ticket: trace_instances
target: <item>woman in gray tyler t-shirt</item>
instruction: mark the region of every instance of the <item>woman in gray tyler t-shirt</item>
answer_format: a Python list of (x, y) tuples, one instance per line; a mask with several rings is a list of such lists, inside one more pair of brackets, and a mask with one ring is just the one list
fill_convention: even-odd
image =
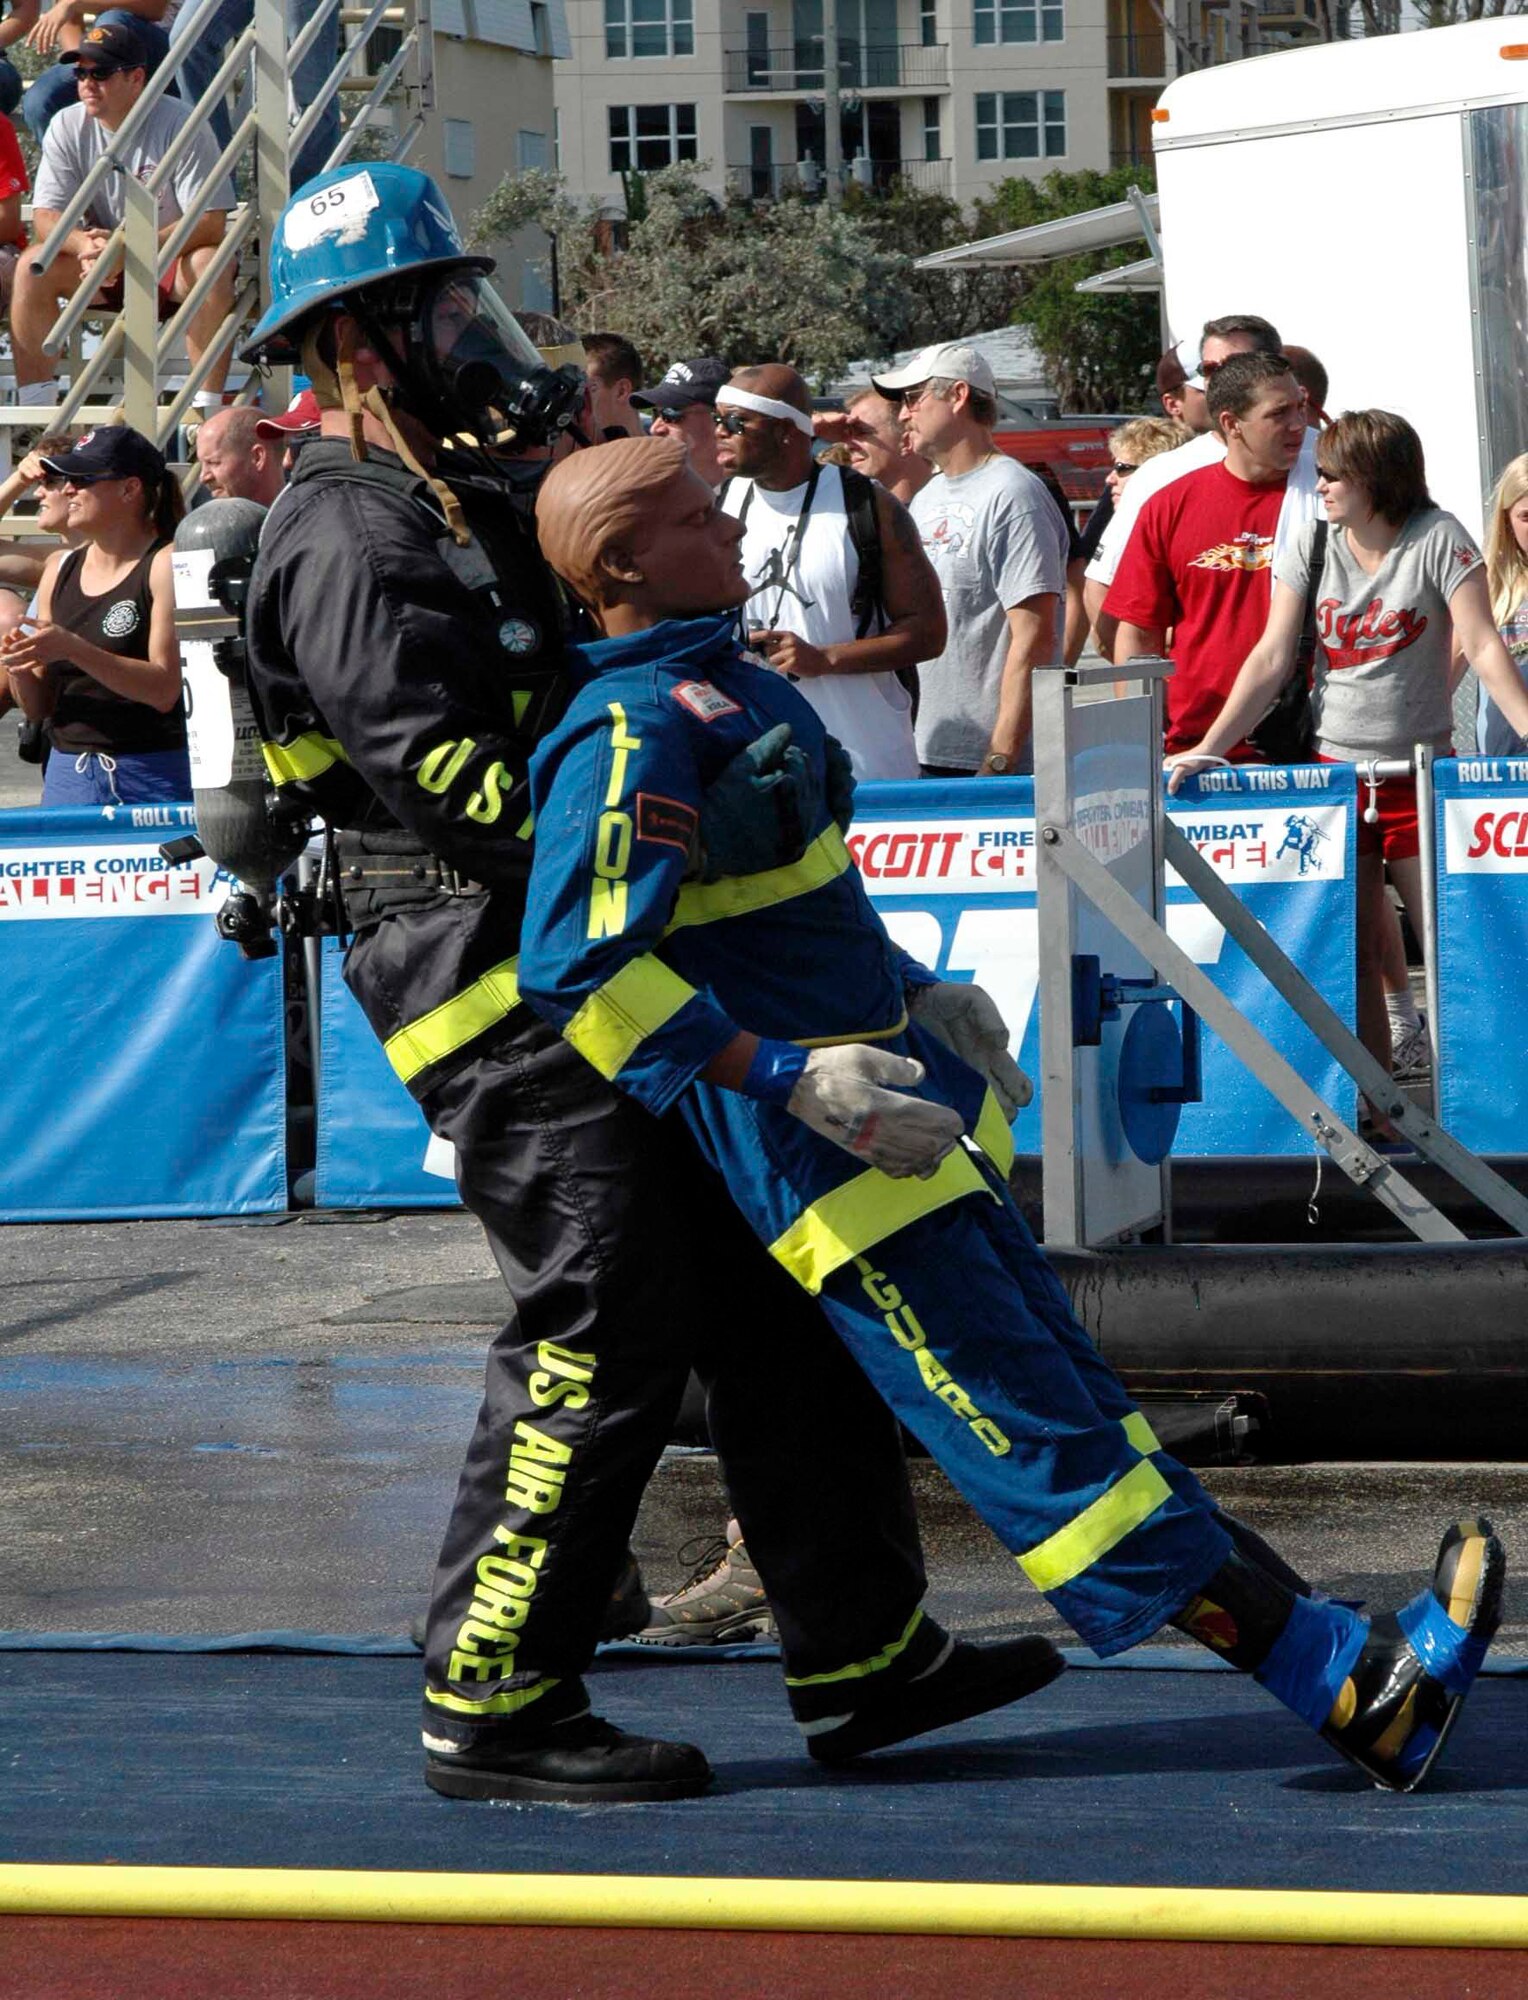
[[(1428, 496), (1421, 441), (1406, 420), (1387, 411), (1346, 412), (1317, 441), (1318, 485), (1329, 523), (1324, 561), (1313, 596), (1317, 639), (1312, 700), (1318, 759), (1341, 762), (1409, 758), (1418, 743), (1446, 756), (1451, 750), (1450, 672), (1455, 642), (1515, 730), (1528, 737), (1528, 694), (1513, 667), (1492, 618), (1482, 558), (1467, 530)], [(1418, 935), (1423, 926), (1415, 780), (1387, 779), (1376, 789), (1377, 823), (1359, 822), (1357, 867), (1358, 1032), (1367, 1049), (1388, 1066), (1392, 1040), (1379, 967), (1387, 865)], [(1278, 565), (1268, 623), (1202, 742), (1171, 760), (1173, 789), (1199, 764), (1218, 761), (1256, 725), (1292, 672), (1306, 615), (1316, 524), (1307, 524)]]

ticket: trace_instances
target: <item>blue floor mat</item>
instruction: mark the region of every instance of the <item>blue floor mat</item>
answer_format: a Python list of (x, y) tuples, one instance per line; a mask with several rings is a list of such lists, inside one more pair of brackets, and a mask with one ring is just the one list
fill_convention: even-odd
[(1181, 1885), (1528, 1893), (1528, 1691), (1517, 1678), (1481, 1682), (1429, 1790), (1406, 1798), (1375, 1792), (1255, 1686), (1228, 1673), (1071, 1673), (1029, 1702), (834, 1773), (803, 1756), (774, 1666), (608, 1659), (591, 1676), (598, 1708), (627, 1727), (692, 1736), (711, 1754), (719, 1785), (703, 1800), (644, 1807), (481, 1806), (439, 1800), (419, 1780), (417, 1659), (256, 1654), (146, 1655), (23, 1652), (0, 1655), (0, 1861)]

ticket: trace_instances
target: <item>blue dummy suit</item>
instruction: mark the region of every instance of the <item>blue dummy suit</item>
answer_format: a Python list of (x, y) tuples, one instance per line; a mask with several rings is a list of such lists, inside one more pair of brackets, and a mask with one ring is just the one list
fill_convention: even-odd
[[(825, 737), (817, 716), (789, 683), (745, 654), (721, 617), (669, 624), (577, 649), (583, 684), (532, 762), (536, 855), (519, 965), (519, 992), (601, 1073), (654, 1112), (676, 1107), (757, 1235), (796, 1282), (813, 1294), (875, 1388), (924, 1444), (1064, 1618), (1102, 1656), (1133, 1646), (1181, 1609), (1222, 1565), (1230, 1541), (1197, 1480), (1168, 1456), (1090, 1342), (1005, 1189), (1012, 1137), (982, 1078), (907, 1017), (906, 986), (922, 977), (886, 936), (836, 826), (827, 817), (794, 865), (705, 885), (684, 879), (703, 789), (743, 745), (782, 720), (821, 772)], [(782, 1106), (705, 1083), (701, 1071), (741, 1030), (796, 1044), (875, 1043), (926, 1065), (920, 1094), (956, 1108), (970, 1137), (927, 1180), (887, 1178), (812, 1131)]]

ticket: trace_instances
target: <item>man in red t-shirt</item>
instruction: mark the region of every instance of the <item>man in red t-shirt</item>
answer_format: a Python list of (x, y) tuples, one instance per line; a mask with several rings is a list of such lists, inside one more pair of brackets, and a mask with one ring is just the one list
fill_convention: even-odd
[[(1270, 606), (1274, 541), (1288, 477), (1300, 453), (1307, 422), (1305, 396), (1283, 356), (1256, 352), (1232, 356), (1212, 374), (1205, 390), (1211, 418), (1228, 442), (1224, 461), (1187, 474), (1151, 497), (1142, 510), (1105, 601), (1105, 611), (1118, 621), (1115, 664), (1139, 655), (1161, 655), (1169, 629), (1176, 672), (1167, 683), (1167, 753), (1196, 744), (1215, 718), (1244, 660), (1262, 634)], [(1234, 760), (1257, 757), (1245, 742), (1230, 753)]]
[(13, 125), (9, 117), (0, 114), (0, 311), (8, 312), (16, 266), (20, 253), (27, 247), (28, 237), (21, 213), (23, 199), (29, 188), (29, 181)]

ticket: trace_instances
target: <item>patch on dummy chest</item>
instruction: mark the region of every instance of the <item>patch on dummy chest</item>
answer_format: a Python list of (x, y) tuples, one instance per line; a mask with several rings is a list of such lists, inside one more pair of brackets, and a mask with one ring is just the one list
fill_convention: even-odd
[(673, 699), (702, 722), (708, 724), (728, 715), (743, 713), (741, 706), (709, 682), (688, 681), (676, 685), (671, 691)]

